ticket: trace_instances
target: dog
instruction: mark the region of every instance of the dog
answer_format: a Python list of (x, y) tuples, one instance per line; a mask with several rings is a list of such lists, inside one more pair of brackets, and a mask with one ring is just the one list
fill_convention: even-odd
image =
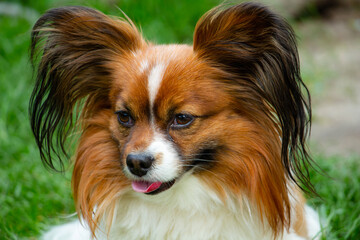
[(313, 239), (320, 230), (318, 214), (307, 205), (300, 186), (312, 189), (306, 166), (311, 166), (311, 159), (306, 143), (311, 121), (310, 94), (301, 78), (295, 35), (286, 21), (263, 5), (252, 3), (244, 3), (230, 6), (221, 5), (211, 10), (201, 17), (195, 28), (192, 46), (183, 44), (157, 45), (145, 40), (130, 19), (111, 18), (96, 10), (84, 7), (65, 7), (49, 10), (37, 21), (32, 30), (31, 57), (36, 73), (36, 82), (30, 101), (30, 116), (32, 129), (43, 161), (49, 168), (60, 169), (64, 165), (61, 159), (70, 147), (67, 140), (75, 130), (80, 133), (76, 150), (72, 179), (72, 188), (79, 220), (55, 227), (44, 235), (44, 239), (254, 239), (281, 239), (286, 240)]

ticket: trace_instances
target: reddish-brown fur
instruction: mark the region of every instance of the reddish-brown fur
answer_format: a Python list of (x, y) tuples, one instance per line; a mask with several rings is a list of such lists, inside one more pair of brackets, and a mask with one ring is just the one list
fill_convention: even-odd
[[(225, 10), (215, 9), (204, 16), (197, 25), (194, 36), (194, 46), (155, 46), (144, 41), (132, 23), (112, 19), (96, 11), (82, 8), (71, 8), (50, 12), (35, 25), (33, 36), (33, 52), (38, 41), (46, 36), (48, 40), (39, 70), (39, 82), (32, 100), (34, 112), (32, 125), (44, 158), (52, 149), (43, 146), (51, 145), (56, 126), (60, 128), (59, 142), (62, 147), (72, 122), (73, 107), (81, 99), (87, 96), (81, 116), (81, 135), (74, 168), (72, 184), (77, 210), (89, 224), (93, 234), (104, 216), (111, 221), (117, 199), (131, 184), (122, 171), (127, 153), (136, 150), (142, 150), (149, 145), (154, 133), (150, 126), (150, 111), (154, 112), (156, 126), (173, 140), (183, 157), (183, 172), (199, 150), (214, 149), (214, 162), (194, 173), (205, 183), (217, 192), (224, 201), (229, 197), (237, 197), (240, 205), (243, 196), (247, 196), (256, 208), (264, 224), (268, 224), (276, 237), (290, 227), (290, 202), (288, 192), (288, 181), (295, 180), (299, 170), (300, 159), (298, 151), (307, 156), (304, 144), (306, 130), (304, 121), (307, 104), (300, 93), (301, 79), (297, 84), (297, 66), (296, 49), (286, 37), (292, 36), (282, 22), (260, 7), (249, 5), (239, 5)], [(151, 109), (147, 84), (149, 72), (158, 62), (167, 60), (161, 85), (156, 96), (153, 109)], [(189, 128), (180, 130), (168, 129), (174, 109), (178, 112), (185, 111), (197, 117)], [(120, 127), (114, 112), (129, 108), (137, 124), (131, 129)], [(305, 237), (304, 221), (302, 217), (303, 201), (296, 212), (300, 216), (295, 224), (295, 230)], [(55, 109), (36, 107), (41, 104), (55, 106)], [(145, 68), (139, 71), (145, 58), (148, 63)], [(51, 116), (42, 121), (42, 114)], [(50, 159), (48, 165), (54, 166)], [(299, 174), (300, 180), (305, 175)]]
[[(280, 155), (280, 140), (273, 126), (261, 111), (259, 116), (253, 114), (251, 118), (264, 119), (261, 126), (238, 114), (246, 112), (240, 106), (234, 110), (235, 101), (217, 81), (224, 73), (211, 67), (199, 60), (187, 45), (177, 49), (181, 51), (181, 58), (170, 61), (155, 103), (155, 108), (159, 127), (166, 129), (169, 108), (185, 109), (194, 115), (207, 117), (194, 123), (191, 129), (180, 131), (170, 131), (170, 134), (185, 156), (190, 156), (205, 145), (223, 146), (217, 156), (218, 160), (210, 170), (197, 173), (201, 179), (226, 200), (226, 193), (230, 192), (241, 199), (242, 194), (247, 194), (256, 205), (260, 215), (266, 218), (275, 233), (280, 232), (284, 226), (289, 226), (289, 202), (286, 186), (286, 176), (283, 170)], [(101, 216), (108, 208), (104, 203), (105, 197), (108, 204), (113, 204), (118, 194), (128, 181), (121, 179), (122, 173), (119, 162), (124, 163), (126, 154), (135, 149), (142, 150), (149, 144), (152, 134), (147, 115), (148, 109), (148, 93), (144, 73), (138, 73), (132, 68), (113, 71), (119, 84), (112, 89), (126, 89), (126, 91), (112, 92), (117, 108), (126, 102), (134, 112), (134, 117), (140, 120), (129, 137), (126, 129), (122, 133), (115, 117), (110, 111), (104, 117), (102, 112), (93, 119), (89, 120), (80, 143), (78, 154), (73, 177), (75, 196), (79, 208), (88, 221), (94, 221), (91, 213), (93, 208), (98, 204), (97, 215)], [(95, 149), (107, 149), (113, 157), (95, 156), (84, 155), (83, 151), (93, 155), (100, 154)], [(111, 138), (110, 133), (119, 143), (120, 148), (105, 139)], [(98, 135), (103, 135), (104, 146), (100, 146), (96, 140)], [(107, 171), (115, 175), (107, 177), (102, 182), (95, 184), (103, 176), (108, 176)], [(133, 65), (134, 59), (129, 59), (127, 65)], [(131, 79), (127, 82), (120, 78)], [(95, 219), (94, 228), (99, 219)], [(90, 169), (83, 169), (84, 165)], [(112, 132), (109, 132), (109, 124)]]

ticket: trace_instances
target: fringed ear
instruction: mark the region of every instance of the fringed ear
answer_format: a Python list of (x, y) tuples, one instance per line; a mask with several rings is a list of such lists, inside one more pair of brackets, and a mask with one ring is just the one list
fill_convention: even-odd
[[(111, 85), (110, 70), (107, 65), (114, 56), (120, 56), (126, 52), (135, 51), (140, 47), (143, 41), (140, 35), (132, 23), (113, 19), (93, 9), (82, 7), (65, 7), (49, 10), (38, 20), (33, 28), (31, 39), (31, 59), (36, 72), (36, 83), (30, 101), (29, 109), (32, 129), (44, 163), (51, 168), (57, 170), (54, 160), (53, 152), (60, 161), (61, 171), (63, 167), (63, 163), (60, 158), (62, 154), (66, 155), (65, 142), (79, 114), (74, 114), (74, 109), (79, 100), (86, 98), (85, 107), (87, 114), (94, 113), (95, 108), (109, 108), (110, 103), (108, 97)], [(41, 61), (36, 65), (38, 56)]]
[(242, 111), (249, 118), (261, 126), (266, 122), (271, 122), (273, 129), (277, 138), (281, 137), (281, 160), (287, 175), (295, 182), (301, 181), (309, 190), (313, 190), (306, 167), (304, 173), (303, 164), (307, 165), (311, 159), (308, 153), (305, 141), (309, 132), (311, 116), (310, 98), (309, 93), (301, 78), (300, 73), (298, 55), (294, 33), (291, 28), (284, 20), (261, 5), (249, 3), (245, 3), (225, 9), (218, 7), (205, 14), (199, 21), (196, 27), (194, 35), (194, 50), (199, 57), (207, 61), (212, 65), (223, 70), (227, 74), (221, 81), (229, 86), (229, 90), (234, 97)]

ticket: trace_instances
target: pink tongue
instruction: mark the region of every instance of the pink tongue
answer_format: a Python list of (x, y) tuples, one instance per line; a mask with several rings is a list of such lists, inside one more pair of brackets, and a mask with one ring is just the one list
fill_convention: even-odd
[(162, 183), (160, 182), (156, 182), (150, 183), (152, 182), (138, 181), (133, 181), (132, 183), (132, 187), (134, 191), (144, 193), (148, 193), (156, 190), (160, 187)]

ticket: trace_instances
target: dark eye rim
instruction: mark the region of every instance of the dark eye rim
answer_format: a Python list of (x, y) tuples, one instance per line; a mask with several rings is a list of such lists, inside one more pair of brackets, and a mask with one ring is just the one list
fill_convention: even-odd
[[(171, 124), (171, 128), (176, 129), (181, 129), (189, 127), (194, 121), (196, 117), (191, 114), (187, 113), (178, 113), (180, 114), (176, 114), (173, 118)], [(177, 117), (179, 117), (180, 116), (185, 116), (189, 118), (189, 121), (183, 124), (177, 123), (176, 122)]]
[[(130, 113), (128, 112), (130, 111), (124, 110), (119, 110), (121, 111), (116, 111), (115, 114), (117, 115), (117, 119), (119, 123), (125, 127), (131, 128), (130, 127), (134, 126), (134, 122), (135, 122)], [(129, 118), (126, 122), (121, 120), (121, 116), (119, 115), (123, 115)]]

